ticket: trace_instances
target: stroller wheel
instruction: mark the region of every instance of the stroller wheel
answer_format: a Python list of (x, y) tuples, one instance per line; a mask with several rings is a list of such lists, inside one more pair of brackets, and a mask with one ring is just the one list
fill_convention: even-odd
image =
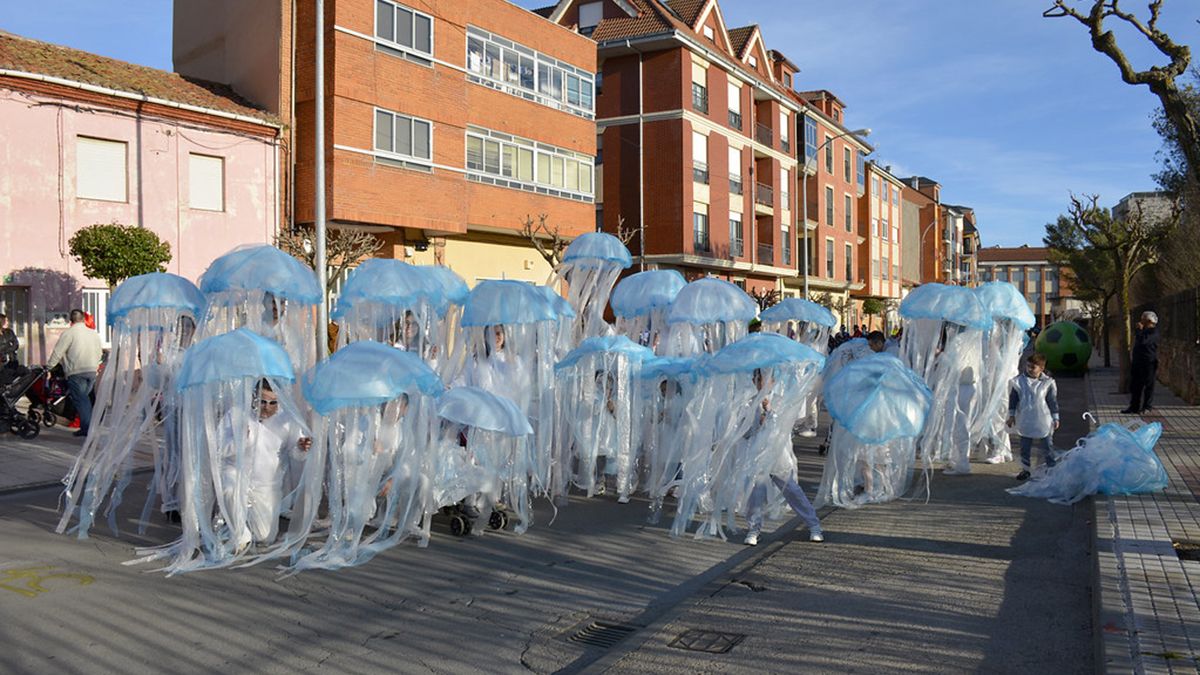
[(42, 423), (42, 419), (41, 415), (38, 411), (30, 409), (26, 416), (33, 425), (39, 425)]
[(463, 536), (469, 533), (470, 529), (470, 525), (466, 518), (459, 515), (454, 515), (450, 521), (450, 525), (451, 533), (455, 536)]
[(40, 432), (40, 428), (37, 424), (26, 418), (23, 418), (13, 423), (12, 432), (26, 440), (31, 440), (37, 437)]
[(493, 530), (499, 530), (504, 528), (507, 523), (507, 519), (504, 513), (500, 511), (493, 511), (489, 518), (488, 525)]
[(58, 421), (58, 416), (48, 410), (42, 415), (42, 423), (46, 428), (50, 428), (54, 426)]

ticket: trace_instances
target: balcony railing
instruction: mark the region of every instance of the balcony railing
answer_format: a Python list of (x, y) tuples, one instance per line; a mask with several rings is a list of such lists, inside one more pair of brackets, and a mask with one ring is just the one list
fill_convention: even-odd
[(740, 177), (730, 177), (729, 182), (729, 187), (730, 193), (737, 195), (743, 195), (743, 184)]
[(711, 256), (712, 251), (710, 245), (707, 232), (694, 232), (693, 252), (697, 255), (707, 256)]
[(788, 237), (786, 231), (784, 235), (782, 251), (782, 259), (781, 264), (785, 266), (790, 266), (793, 264), (792, 255), (791, 239)]
[(756, 125), (756, 139), (761, 143), (770, 147), (773, 143), (773, 133), (770, 127), (769, 127), (760, 123)]
[(742, 115), (738, 112), (730, 110), (728, 113), (728, 121), (730, 126), (739, 130), (742, 128)]
[(786, 138), (781, 138), (780, 144), (782, 150), (786, 153), (790, 153), (791, 146), (790, 145), (790, 140)]
[(759, 243), (757, 247), (757, 254), (758, 252), (757, 262), (760, 264), (774, 265), (774, 259), (773, 246), (769, 244), (763, 244)]
[(693, 108), (698, 111), (704, 113), (708, 113), (708, 92), (707, 88), (698, 84), (693, 82), (692, 85), (692, 100)]
[(742, 257), (744, 254), (744, 241), (741, 239), (732, 239), (730, 246), (730, 257), (733, 258)]
[(756, 183), (756, 188), (755, 199), (756, 203), (770, 207), (773, 207), (774, 203), (773, 198), (773, 190), (771, 186), (760, 183)]
[(707, 184), (709, 183), (709, 171), (706, 163), (698, 162), (693, 162), (693, 180), (698, 183)]

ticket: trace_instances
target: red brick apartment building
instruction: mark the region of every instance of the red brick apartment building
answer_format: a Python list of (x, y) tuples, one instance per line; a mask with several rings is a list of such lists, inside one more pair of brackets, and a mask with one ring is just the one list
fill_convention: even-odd
[(917, 267), (919, 271), (918, 278), (908, 280), (913, 286), (925, 283), (945, 283), (952, 277), (953, 261), (946, 259), (952, 242), (944, 226), (944, 211), (940, 198), (941, 185), (934, 180), (921, 176), (914, 176), (903, 179), (902, 201), (907, 202), (916, 209), (917, 221), (913, 228), (919, 241)]
[(858, 233), (861, 244), (858, 248), (858, 283), (860, 287), (855, 293), (856, 297), (898, 300), (902, 297), (901, 261), (902, 213), (901, 200), (905, 184), (886, 169), (873, 162), (866, 162), (866, 193), (860, 203)]
[(1025, 297), (1040, 327), (1044, 327), (1058, 320), (1079, 318), (1082, 314), (1082, 303), (1074, 298), (1071, 283), (1072, 274), (1069, 268), (1059, 266), (1051, 262), (1048, 249), (1044, 247), (1031, 247), (1024, 245), (1019, 247), (991, 247), (978, 249), (978, 268), (980, 282), (1005, 281), (1013, 284)]
[[(330, 226), (375, 231), (385, 244), (382, 256), (448, 264), (473, 283), (477, 279), (503, 277), (544, 281), (550, 268), (519, 233), (523, 219), (545, 213), (548, 224), (569, 237), (594, 229), (597, 186), (595, 171), (596, 48), (592, 41), (504, 0), (424, 0), (407, 4), (401, 0), (326, 0), (325, 5), (325, 115), (327, 216)], [(290, 128), (287, 167), (294, 188), (286, 207), (294, 224), (313, 222), (314, 139), (314, 1), (252, 0), (215, 3), (204, 0), (175, 0), (174, 58), (177, 72), (228, 84), (243, 96), (277, 113)]]
[(596, 118), (601, 169), (605, 176), (598, 220), (610, 232), (622, 226), (645, 233), (630, 242), (631, 251), (648, 265), (680, 269), (689, 277), (712, 274), (756, 290), (780, 290), (783, 280), (797, 276), (797, 243), (798, 121), (805, 105), (794, 96), (792, 80), (798, 68), (781, 55), (767, 49), (757, 26), (728, 28), (716, 0), (566, 0), (537, 11), (552, 21), (591, 37), (599, 59)]

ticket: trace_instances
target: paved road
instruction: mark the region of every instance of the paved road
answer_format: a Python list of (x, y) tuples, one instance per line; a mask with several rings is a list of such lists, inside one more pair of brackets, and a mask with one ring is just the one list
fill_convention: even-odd
[[(645, 502), (575, 501), (550, 524), (549, 507), (542, 507), (526, 535), (490, 534), (479, 539), (457, 540), (443, 530), (427, 549), (401, 545), (361, 567), (332, 573), (310, 572), (280, 581), (270, 569), (220, 570), (170, 578), (119, 564), (131, 558), (133, 546), (167, 541), (174, 532), (162, 525), (140, 538), (129, 532), (116, 539), (100, 528), (85, 542), (53, 534), (57, 496), (53, 489), (0, 496), (0, 646), (0, 672), (200, 672), (541, 672), (568, 671), (659, 672), (946, 671), (1087, 672), (1093, 669), (1089, 501), (1073, 509), (1006, 495), (1015, 466), (977, 467), (974, 477), (935, 477), (931, 502), (903, 502), (826, 515), (827, 544), (814, 545), (786, 529), (754, 550), (732, 543), (669, 539), (664, 526), (645, 526)], [(666, 646), (685, 628), (718, 628), (749, 636), (725, 656), (709, 657)], [(596, 619), (627, 623), (639, 629), (608, 651), (565, 639)], [(801, 451), (803, 478), (812, 493), (820, 460), (808, 447)], [(1064, 412), (1082, 410), (1081, 383), (1062, 387)], [(1079, 436), (1081, 426), (1069, 418), (1060, 438)], [(80, 575), (45, 578), (42, 593), (28, 584), (44, 574)]]

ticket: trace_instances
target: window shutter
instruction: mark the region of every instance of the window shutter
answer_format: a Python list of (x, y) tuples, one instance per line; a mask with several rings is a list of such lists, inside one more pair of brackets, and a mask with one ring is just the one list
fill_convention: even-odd
[(194, 209), (199, 209), (215, 211), (224, 211), (223, 181), (224, 183), (223, 158), (196, 154), (189, 154), (189, 206)]
[(702, 86), (707, 87), (707, 69), (694, 61), (692, 62), (692, 80), (693, 82)]
[(76, 176), (76, 196), (84, 198), (123, 202), (127, 201), (127, 177), (126, 173), (127, 153), (127, 143), (84, 137), (78, 137), (76, 148), (77, 169)]
[(739, 114), (741, 113), (741, 87), (731, 81), (728, 86), (728, 107), (729, 111)]

